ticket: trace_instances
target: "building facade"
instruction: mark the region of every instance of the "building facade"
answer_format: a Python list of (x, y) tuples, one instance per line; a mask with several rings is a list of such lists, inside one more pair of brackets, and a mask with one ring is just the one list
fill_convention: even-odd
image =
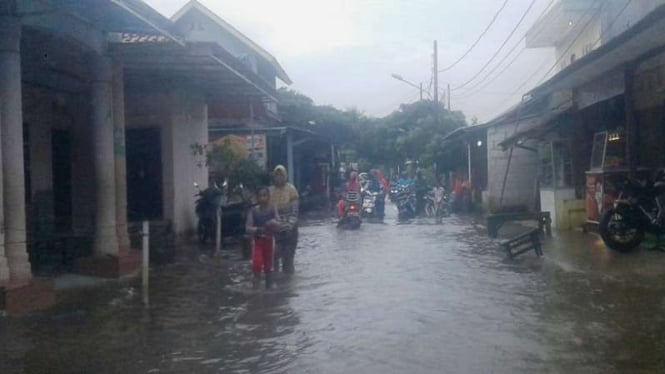
[[(191, 40), (179, 33), (177, 25), (140, 1), (132, 0), (59, 2), (12, 0), (0, 4), (0, 194), (3, 203), (0, 207), (0, 289), (4, 290), (7, 310), (12, 310), (13, 295), (47, 294), (29, 289), (48, 286), (34, 276), (71, 269), (107, 276), (119, 276), (135, 269), (141, 260), (130, 248), (128, 220), (167, 221), (176, 236), (184, 238), (196, 228), (193, 183), (208, 184), (208, 171), (201, 157), (192, 151), (193, 144), (208, 144), (209, 106), (216, 102), (267, 102), (275, 100), (275, 86), (218, 43)], [(42, 300), (21, 299), (38, 308)]]

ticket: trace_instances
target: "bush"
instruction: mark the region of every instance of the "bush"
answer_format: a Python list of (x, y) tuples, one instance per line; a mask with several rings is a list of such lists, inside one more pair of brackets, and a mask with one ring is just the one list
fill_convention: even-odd
[(260, 186), (270, 184), (270, 179), (269, 174), (254, 161), (249, 159), (243, 155), (240, 155), (232, 150), (230, 144), (211, 144), (207, 146), (196, 145), (192, 145), (193, 152), (196, 154), (205, 154), (206, 158), (206, 164), (209, 168), (210, 176), (219, 184), (226, 180), (231, 189), (241, 184), (250, 191), (254, 191)]

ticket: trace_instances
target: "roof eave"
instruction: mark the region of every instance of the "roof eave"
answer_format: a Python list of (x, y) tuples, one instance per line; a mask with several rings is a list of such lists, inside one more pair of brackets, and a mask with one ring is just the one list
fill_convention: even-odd
[(198, 10), (215, 22), (218, 25), (233, 35), (243, 43), (253, 50), (274, 68), (277, 76), (281, 81), (288, 85), (293, 83), (289, 76), (274, 56), (245, 35), (202, 4), (196, 0), (191, 0), (179, 10), (170, 18), (173, 23), (175, 23), (190, 11), (194, 9)]

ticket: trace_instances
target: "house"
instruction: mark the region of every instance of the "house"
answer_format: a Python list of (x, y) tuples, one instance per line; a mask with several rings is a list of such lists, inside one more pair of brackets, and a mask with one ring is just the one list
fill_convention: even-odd
[(471, 189), (472, 202), (476, 205), (486, 209), (488, 160), (487, 155), (487, 125), (483, 124), (458, 128), (445, 136), (442, 140), (441, 145), (444, 157), (437, 164), (437, 175), (443, 175), (443, 182), (451, 191), (456, 182), (467, 182)]
[(540, 209), (551, 212), (554, 226), (563, 229), (576, 227), (586, 222), (594, 223), (617, 197), (620, 181), (628, 177), (635, 177), (663, 166), (665, 159), (663, 144), (663, 69), (665, 45), (662, 34), (665, 29), (665, 1), (624, 2), (620, 1), (594, 2), (560, 0), (527, 34), (527, 46), (555, 48), (557, 59), (556, 72), (551, 78), (524, 95), (524, 99), (517, 108), (533, 107), (533, 125), (490, 140), (492, 130), (488, 129), (488, 143), (495, 143), (508, 154), (525, 145), (532, 150), (530, 163), (537, 166), (518, 171), (521, 179), (537, 181), (537, 192)]
[[(277, 111), (277, 99), (271, 95), (256, 95), (249, 97), (239, 97), (234, 95), (209, 101), (208, 111), (210, 142), (216, 141), (223, 136), (243, 137), (250, 148), (250, 156), (256, 159), (260, 166), (270, 169), (279, 164), (287, 166), (289, 178), (303, 192), (308, 186), (319, 194), (329, 194), (329, 180), (334, 162), (334, 148), (330, 141), (308, 130), (282, 122)], [(292, 83), (290, 78), (274, 56), (196, 0), (191, 0), (171, 17), (176, 29), (188, 42), (205, 43), (214, 43), (222, 47), (238, 59), (262, 81), (271, 90), (276, 89), (278, 81), (288, 85)]]
[(139, 0), (79, 1), (74, 2), (13, 0), (0, 4), (0, 160), (0, 193), (3, 203), (0, 207), (0, 295), (9, 314), (41, 307), (53, 302), (52, 284), (42, 279), (43, 275), (69, 268), (104, 276), (116, 277), (135, 270), (140, 263), (137, 253), (129, 249), (128, 220), (166, 221), (179, 238), (185, 237), (196, 228), (193, 183), (207, 184), (208, 172), (200, 156), (192, 152), (192, 145), (208, 143), (209, 104), (222, 101), (243, 102), (275, 100), (275, 89), (260, 74), (217, 43), (186, 39), (172, 22)]

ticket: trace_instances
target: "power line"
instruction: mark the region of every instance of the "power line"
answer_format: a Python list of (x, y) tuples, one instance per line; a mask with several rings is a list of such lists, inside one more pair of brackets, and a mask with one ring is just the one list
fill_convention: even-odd
[[(552, 71), (560, 62), (565, 56), (572, 47), (577, 40), (582, 34), (584, 29), (578, 36), (575, 40), (566, 50), (555, 63), (547, 72), (541, 79), (537, 84), (542, 83)], [(632, 2), (634, 0), (628, 0), (620, 11), (610, 24), (606, 30), (608, 30), (612, 28), (614, 24)], [(601, 32), (600, 37), (594, 41), (593, 45), (595, 45), (602, 40), (603, 36)], [(590, 22), (593, 18), (593, 16), (585, 27), (585, 30), (589, 26)], [(602, 4), (600, 8), (598, 14), (602, 8)]]
[[(599, 37), (593, 44), (595, 45), (603, 39), (607, 34), (614, 26), (621, 16), (632, 2), (634, 0), (628, 0), (623, 7), (610, 23), (606, 29), (605, 33), (601, 33)], [(575, 38), (564, 53), (561, 56), (565, 56), (567, 52), (570, 48), (584, 32), (589, 25), (591, 20), (593, 20), (594, 14), (590, 19), (585, 26)], [(545, 64), (542, 64), (536, 71), (512, 93), (515, 94), (527, 83), (537, 74), (540, 69)], [(540, 84), (544, 80), (554, 67), (558, 65), (561, 59), (561, 57), (553, 66), (543, 78), (536, 84)], [(596, 13), (602, 12), (602, 3), (600, 8), (598, 9)], [(591, 7), (585, 13), (582, 18), (593, 8)], [(598, 2), (596, 1), (594, 4)]]
[[(591, 15), (580, 31), (571, 42), (566, 49), (548, 71), (543, 79), (555, 68), (566, 55), (569, 50), (574, 46), (577, 41), (590, 25), (596, 15), (598, 15), (602, 9), (602, 5), (595, 13)], [(523, 87), (527, 85), (536, 74), (541, 70), (543, 66), (546, 66), (546, 63), (540, 65), (537, 70), (533, 73), (519, 86), (513, 91), (513, 94), (517, 94)], [(582, 17), (583, 18), (590, 13), (593, 7), (594, 6), (590, 6)], [(592, 5), (598, 4), (598, 0), (596, 0)], [(543, 81), (541, 80), (539, 83)]]
[(534, 5), (537, 0), (532, 0), (530, 4), (526, 10), (523, 14), (521, 18), (505, 40), (499, 48), (483, 67), (472, 77), (464, 83), (456, 87), (452, 88), (453, 92), (466, 86), (477, 78), (491, 63), (499, 54), (514, 34), (525, 19), (528, 14)]
[(447, 71), (451, 69), (463, 60), (476, 46), (489, 30), (495, 22), (506, 6), (509, 0), (505, 0), (503, 4), (495, 14), (490, 22), (477, 39), (460, 58), (450, 65), (438, 71), (443, 72)]
[[(517, 47), (519, 47), (528, 35), (525, 33), (523, 37), (513, 46), (509, 52), (504, 55), (503, 59), (496, 64), (480, 81), (470, 87), (468, 91), (462, 93), (461, 96), (467, 96), (470, 94), (472, 95), (480, 91), (472, 91), (479, 87), (482, 89), (486, 87), (504, 73), (517, 59), (526, 49), (525, 45), (514, 58), (497, 74), (493, 76), (492, 75), (508, 58), (513, 53)], [(556, 0), (550, 0), (550, 2), (543, 11), (537, 18), (539, 21), (548, 12)], [(534, 36), (540, 35), (544, 31), (541, 27)]]

